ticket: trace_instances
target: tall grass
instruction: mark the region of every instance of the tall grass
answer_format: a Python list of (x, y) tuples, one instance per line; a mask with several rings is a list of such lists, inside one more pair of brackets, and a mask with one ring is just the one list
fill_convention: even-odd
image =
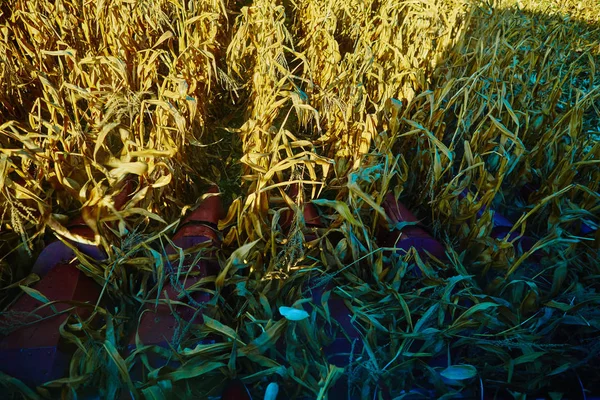
[[(340, 4), (319, 0), (233, 2), (125, 1), (78, 2), (37, 0), (16, 0), (0, 5), (0, 208), (2, 212), (2, 286), (7, 286), (28, 276), (26, 257), (40, 249), (44, 232), (70, 237), (64, 223), (79, 212), (111, 257), (105, 264), (81, 260), (107, 288), (121, 311), (102, 310), (112, 321), (101, 329), (86, 325), (69, 338), (94, 351), (75, 353), (68, 381), (54, 383), (68, 396), (95, 385), (106, 395), (128, 390), (136, 396), (214, 396), (227, 378), (240, 375), (260, 397), (269, 382), (276, 379), (287, 397), (323, 398), (339, 377), (350, 376), (350, 391), (371, 399), (383, 385), (396, 397), (415, 386), (434, 387), (437, 395), (474, 397), (503, 391), (519, 396), (560, 391), (565, 382), (583, 391), (598, 384), (597, 355), (598, 313), (599, 233), (581, 234), (581, 222), (597, 229), (599, 212), (600, 100), (600, 8), (595, 1), (345, 1)], [(218, 278), (212, 323), (190, 329), (196, 338), (212, 333), (225, 338), (223, 344), (169, 350), (147, 349), (127, 359), (119, 358), (129, 328), (124, 320), (136, 321), (139, 305), (157, 295), (145, 282), (136, 292), (128, 282), (143, 281), (157, 269), (156, 255), (179, 220), (213, 181), (231, 193), (229, 216), (219, 224), (226, 236), (218, 258), (225, 268), (238, 258), (250, 266), (246, 271), (228, 267)], [(308, 324), (288, 325), (274, 310), (302, 299), (304, 285), (315, 280), (335, 282), (334, 293), (344, 298), (362, 332), (365, 350), (344, 370), (329, 365), (322, 351), (328, 310), (317, 303)], [(381, 204), (389, 190), (402, 199), (447, 247), (450, 261), (422, 260), (417, 253), (390, 255), (374, 242), (377, 227), (388, 222)], [(477, 379), (452, 386), (426, 361), (450, 352), (477, 371)], [(178, 371), (154, 370), (139, 383), (123, 379), (145, 351), (175, 357), (184, 364)], [(506, 238), (492, 238), (492, 208), (514, 220), (514, 231), (532, 236), (538, 243), (528, 253)], [(300, 214), (305, 203), (315, 199), (328, 228), (306, 228)], [(112, 201), (125, 179), (135, 178), (137, 189), (122, 211), (116, 212)], [(296, 211), (291, 229), (282, 223), (287, 208)], [(279, 355), (272, 344), (285, 337), (285, 353)], [(108, 229), (108, 220), (122, 220), (119, 229)]]

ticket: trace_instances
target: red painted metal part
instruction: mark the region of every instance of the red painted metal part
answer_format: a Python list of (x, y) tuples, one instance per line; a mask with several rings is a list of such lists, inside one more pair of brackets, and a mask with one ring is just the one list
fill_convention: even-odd
[[(3, 339), (0, 343), (0, 369), (5, 373), (21, 380), (27, 384), (37, 386), (47, 381), (60, 378), (65, 375), (70, 355), (61, 348), (60, 326), (68, 319), (69, 313), (59, 313), (73, 306), (63, 303), (54, 304), (55, 312), (48, 306), (38, 309), (43, 303), (24, 293), (9, 309), (10, 314), (19, 313), (25, 314), (24, 321), (29, 324), (14, 331)], [(73, 265), (61, 263), (50, 270), (47, 274), (34, 288), (45, 296), (49, 301), (75, 301), (95, 303), (100, 293), (100, 288), (96, 283)], [(74, 311), (82, 318), (88, 318), (91, 309), (79, 307)], [(40, 318), (29, 315), (37, 309), (34, 314)], [(5, 315), (4, 319), (10, 318)]]
[[(75, 254), (73, 250), (59, 240), (46, 246), (36, 261), (32, 270), (33, 273), (35, 273), (41, 277), (45, 276), (57, 263), (67, 263), (75, 258)], [(79, 251), (94, 259), (99, 260), (105, 258), (106, 254), (97, 247), (85, 244), (75, 244)]]
[[(323, 350), (329, 362), (340, 367), (345, 367), (348, 363), (352, 352), (355, 357), (362, 352), (363, 343), (361, 335), (352, 321), (352, 313), (342, 298), (332, 293), (328, 301), (328, 305), (331, 317), (335, 320), (338, 326), (336, 331), (331, 332), (333, 339), (329, 345), (324, 347)], [(444, 248), (439, 241), (435, 240), (421, 225), (406, 225), (399, 230), (394, 229), (390, 230), (383, 227), (379, 230), (377, 239), (379, 247), (392, 247), (402, 251), (407, 251), (412, 247), (423, 257), (428, 253), (441, 260), (447, 259)], [(386, 196), (382, 205), (386, 213), (394, 224), (405, 222), (413, 222), (418, 223), (418, 219), (400, 202), (391, 193)], [(322, 295), (328, 290), (333, 290), (333, 285), (309, 290), (314, 304), (321, 304)], [(341, 378), (330, 390), (330, 394), (334, 396), (339, 393), (347, 397), (347, 382)], [(378, 387), (379, 396), (385, 399), (392, 398), (389, 389), (383, 384)], [(432, 361), (432, 365), (438, 362), (445, 362), (437, 359)], [(309, 311), (310, 306), (306, 303), (305, 308)]]
[[(318, 211), (314, 204), (305, 201), (303, 213), (304, 221), (306, 227), (322, 227), (322, 221)], [(293, 222), (294, 212), (290, 209), (283, 211), (280, 223), (283, 230), (285, 231), (289, 230)], [(289, 195), (294, 201), (298, 198), (298, 185), (292, 185)]]
[[(333, 323), (329, 326), (323, 327), (332, 339), (322, 350), (329, 363), (341, 367), (347, 366), (350, 358), (355, 357), (362, 352), (363, 343), (359, 332), (352, 321), (352, 313), (345, 303), (344, 299), (333, 293), (334, 285), (330, 284), (323, 286), (318, 286), (311, 279), (306, 285), (307, 293), (312, 299), (312, 304), (321, 305), (323, 294), (327, 291), (331, 291), (327, 304)], [(323, 228), (323, 222), (315, 205), (311, 203), (304, 203), (304, 219), (307, 227)], [(342, 378), (329, 390), (334, 399), (336, 394), (343, 394), (342, 397), (347, 395), (347, 383)], [(281, 226), (285, 229), (289, 228), (293, 215), (290, 211), (289, 216)], [(313, 233), (305, 234), (305, 239), (309, 241), (317, 238)], [(305, 303), (304, 308), (309, 314), (312, 310), (310, 303)], [(285, 351), (285, 344), (281, 341), (277, 344), (281, 351)], [(292, 190), (292, 197), (295, 198), (296, 192)]]
[[(60, 301), (51, 307), (47, 306), (39, 308), (43, 303), (24, 293), (12, 304), (0, 318), (0, 323), (9, 324), (18, 314), (20, 323), (27, 323), (0, 340), (0, 370), (32, 386), (38, 386), (48, 381), (65, 377), (72, 351), (61, 341), (60, 327), (74, 311), (80, 318), (90, 317), (91, 308), (78, 307), (68, 312), (63, 311), (73, 307), (67, 303), (73, 301), (95, 304), (99, 298), (101, 287), (74, 265), (75, 257), (74, 251), (62, 242), (57, 240), (47, 246), (38, 257), (31, 271), (42, 278), (33, 288), (50, 301)], [(72, 233), (88, 239), (93, 238), (94, 233), (81, 217), (75, 217), (66, 228)], [(83, 253), (96, 260), (103, 260), (107, 255), (97, 247), (70, 241), (70, 243)], [(126, 180), (121, 191), (115, 198), (115, 209), (120, 209), (133, 189), (133, 181)]]
[(222, 394), (221, 399), (224, 400), (252, 400), (249, 392), (245, 385), (238, 378), (229, 382), (225, 387)]
[(307, 203), (305, 204), (304, 215), (305, 223), (307, 227), (318, 227), (322, 226), (321, 219), (317, 210), (315, 206), (311, 203)]
[[(225, 216), (225, 212), (222, 204), (221, 197), (216, 195), (207, 198), (201, 202), (201, 203), (190, 215), (186, 220), (186, 222), (194, 222), (207, 223), (216, 226), (219, 220)], [(219, 189), (216, 187), (212, 187), (206, 192), (210, 194), (215, 194), (219, 193)]]
[[(204, 322), (202, 312), (197, 310), (193, 305), (177, 305), (172, 308), (178, 315), (176, 317), (167, 304), (159, 304), (158, 306), (149, 305), (143, 313), (138, 327), (137, 334), (144, 345), (155, 345), (167, 348), (172, 341), (180, 324), (178, 318), (187, 323), (200, 324)], [(220, 219), (224, 217), (224, 210), (219, 196), (212, 196), (203, 201), (195, 211), (190, 214), (172, 239), (176, 246), (185, 250), (202, 243), (209, 242), (215, 247), (220, 244), (220, 239), (215, 227)], [(163, 300), (167, 298), (184, 303), (190, 303), (189, 298), (182, 294), (182, 289), (188, 289), (204, 278), (216, 275), (219, 271), (219, 264), (208, 254), (209, 259), (204, 258), (196, 264), (192, 266), (193, 254), (184, 261), (185, 270), (178, 279), (174, 275), (177, 271), (171, 271), (159, 299)], [(202, 304), (211, 300), (211, 294), (204, 292), (196, 291), (189, 294), (194, 302)], [(132, 373), (134, 379), (141, 379), (143, 372), (138, 362)], [(128, 350), (129, 355), (136, 349), (136, 337), (134, 333), (130, 339)], [(158, 358), (153, 361), (153, 367), (157, 368), (165, 365), (167, 361), (163, 359)], [(176, 254), (178, 250), (169, 245), (165, 251), (169, 254)], [(217, 189), (213, 189), (209, 192), (215, 193)], [(187, 271), (195, 273), (188, 276)], [(170, 365), (175, 367), (177, 362)], [(178, 287), (173, 286), (174, 281)]]
[[(310, 203), (304, 204), (304, 209), (303, 214), (305, 226), (309, 228), (322, 226), (321, 219), (315, 206)], [(282, 230), (286, 232), (289, 230), (293, 222), (294, 214), (291, 210), (286, 210), (282, 212), (282, 218), (280, 222)]]
[[(68, 361), (68, 355), (59, 348), (59, 326), (68, 317), (64, 315), (50, 318), (43, 322), (17, 330), (0, 343), (1, 361), (0, 365), (4, 371), (33, 385), (61, 377)], [(41, 275), (48, 274), (35, 288), (51, 300), (61, 300), (96, 301), (100, 288), (79, 270), (67, 262), (74, 257), (73, 252), (62, 243), (56, 242), (46, 248), (33, 269)], [(185, 249), (209, 241), (215, 246), (219, 244), (219, 236), (215, 227), (224, 213), (219, 197), (215, 196), (207, 199), (188, 217), (173, 239), (176, 246)], [(351, 312), (340, 297), (332, 294), (328, 302), (331, 315), (338, 325), (331, 344), (323, 349), (330, 362), (340, 366), (346, 365), (355, 340), (354, 352), (359, 352), (362, 345), (359, 333), (351, 322)], [(425, 250), (439, 259), (445, 259), (444, 247), (419, 225), (410, 225), (395, 231), (381, 230), (378, 241), (380, 246), (397, 248), (407, 250), (413, 247), (422, 254)], [(139, 334), (144, 345), (166, 346), (171, 341), (178, 322), (167, 305), (151, 306), (144, 312), (139, 328)], [(203, 278), (217, 274), (219, 269), (217, 262), (204, 260), (190, 268), (190, 259), (183, 263), (198, 274), (177, 281), (183, 288), (189, 288)], [(388, 193), (383, 204), (384, 209), (394, 223), (409, 222), (418, 222), (417, 218), (401, 203)], [(236, 381), (223, 392), (223, 400), (251, 398), (241, 381)], [(203, 323), (203, 316), (193, 308), (180, 305), (174, 307), (182, 320), (199, 324)], [(28, 296), (24, 296), (11, 307), (11, 311), (28, 312), (42, 304)], [(322, 227), (317, 209), (308, 202), (304, 208), (304, 215), (307, 226)], [(513, 226), (507, 219), (496, 213), (494, 219), (496, 234), (500, 235)], [(179, 297), (179, 290), (168, 283), (164, 288), (169, 298), (187, 302), (186, 297)], [(314, 304), (320, 304), (324, 292), (332, 287), (311, 289), (310, 293)], [(72, 230), (83, 236), (90, 234), (82, 219), (71, 225)], [(104, 255), (94, 246), (78, 247), (94, 258), (100, 258)], [(210, 301), (210, 294), (195, 291), (191, 296), (198, 303)], [(129, 351), (135, 350), (135, 337), (131, 337)], [(78, 309), (79, 316), (84, 317), (89, 310)], [(51, 310), (45, 307), (39, 314), (43, 316)], [(176, 249), (168, 246), (167, 253), (174, 254)], [(290, 212), (289, 222), (285, 219), (283, 225), (288, 227), (292, 216)], [(66, 305), (56, 305), (59, 310), (65, 309)], [(53, 286), (58, 279), (61, 286)], [(164, 365), (163, 360), (156, 367)]]
[[(392, 230), (380, 229), (378, 236), (378, 243), (380, 247), (392, 247), (405, 252), (414, 247), (421, 255), (426, 255), (426, 251), (440, 260), (446, 260), (445, 250), (441, 243), (435, 239), (419, 224), (405, 226), (400, 230)], [(395, 224), (404, 222), (417, 223), (420, 222), (415, 215), (410, 212), (407, 208), (390, 193), (385, 196), (382, 206), (390, 219)]]
[[(351, 353), (358, 354), (362, 351), (362, 340), (359, 332), (356, 328), (352, 321), (352, 313), (345, 303), (343, 299), (332, 292), (327, 303), (331, 317), (337, 323), (330, 327), (326, 327), (326, 331), (330, 333), (332, 339), (330, 343), (322, 348), (327, 358), (329, 363), (341, 367), (347, 366)], [(312, 303), (316, 305), (321, 305), (322, 301), (322, 297), (325, 292), (333, 290), (334, 286), (330, 284), (324, 287), (318, 287), (310, 289), (309, 292), (312, 299)], [(310, 306), (307, 302), (304, 307), (306, 311), (310, 313), (312, 311)], [(311, 281), (306, 285), (311, 288)]]
[[(54, 306), (56, 312), (47, 306), (35, 312), (40, 318), (35, 318), (29, 314), (43, 304), (25, 293), (9, 307), (3, 318), (7, 322), (14, 314), (29, 315), (24, 319), (29, 324), (16, 330), (0, 341), (0, 370), (32, 386), (38, 386), (48, 381), (66, 376), (70, 354), (61, 344), (60, 327), (68, 317), (68, 313), (57, 314), (71, 306), (62, 302)], [(38, 291), (50, 301), (77, 301), (95, 303), (100, 293), (100, 286), (71, 263), (76, 254), (62, 242), (56, 241), (45, 248), (39, 256), (32, 271), (42, 278), (33, 288)], [(105, 258), (98, 248), (88, 245), (74, 244), (83, 252), (97, 259)], [(89, 316), (89, 309), (78, 308), (74, 311), (82, 318)], [(77, 234), (86, 237), (93, 236), (90, 229), (79, 228)]]

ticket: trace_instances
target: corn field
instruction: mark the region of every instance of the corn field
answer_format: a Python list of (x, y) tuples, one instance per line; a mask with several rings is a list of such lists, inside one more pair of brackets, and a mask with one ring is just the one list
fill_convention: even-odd
[[(100, 398), (217, 399), (226, 381), (239, 377), (255, 398), (271, 399), (266, 387), (276, 381), (280, 399), (383, 399), (382, 386), (396, 399), (429, 398), (585, 398), (600, 391), (600, 73), (600, 4), (595, 0), (344, 0), (338, 3), (324, 0), (97, 0), (4, 0), (0, 5), (0, 311), (18, 296), (30, 296), (39, 277), (30, 271), (38, 254), (53, 238), (98, 246), (109, 256), (101, 263), (77, 251), (77, 267), (100, 285), (111, 306), (96, 306), (89, 320), (70, 317), (60, 335), (76, 348), (66, 376), (33, 389), (5, 374), (0, 374), (0, 391), (17, 397), (78, 399), (96, 391)], [(214, 295), (203, 309), (205, 324), (187, 327), (187, 338), (168, 349), (146, 346), (126, 356), (127, 339), (136, 329), (142, 305), (157, 303), (170, 268), (198, 249), (167, 256), (164, 250), (183, 219), (216, 185), (227, 214), (218, 223), (222, 244), (214, 250), (221, 269), (217, 276), (203, 280), (193, 289)], [(382, 228), (394, 225), (383, 205), (388, 192), (402, 201), (445, 248), (447, 259), (424, 257), (414, 250), (398, 254), (375, 239)], [(327, 296), (342, 298), (360, 335), (360, 350), (342, 367), (331, 364), (323, 353), (332, 321), (326, 302), (310, 302), (305, 288), (328, 284)], [(493, 237), (493, 209), (514, 222), (510, 234), (533, 237), (534, 245), (527, 251), (508, 236)], [(178, 361), (180, 366), (150, 369), (139, 379), (131, 374), (136, 365), (147, 365), (148, 354)], [(67, 230), (67, 222), (78, 214), (94, 233), (91, 239)], [(309, 317), (298, 322), (281, 317), (279, 307), (307, 307)], [(306, 204), (314, 204), (325, 224), (316, 228), (302, 218)], [(115, 198), (128, 181), (136, 186), (122, 208), (115, 207)], [(444, 366), (430, 366), (431, 359), (448, 356)], [(0, 335), (10, 333), (15, 324), (0, 324)], [(215, 344), (193, 344), (206, 337), (217, 337)], [(341, 379), (346, 381), (344, 394), (333, 388)], [(466, 376), (448, 378), (452, 366)]]

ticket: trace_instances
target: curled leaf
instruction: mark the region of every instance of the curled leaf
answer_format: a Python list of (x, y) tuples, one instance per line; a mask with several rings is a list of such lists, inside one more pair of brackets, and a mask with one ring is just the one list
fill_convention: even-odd
[(444, 378), (454, 381), (465, 380), (470, 379), (477, 376), (477, 370), (474, 366), (465, 364), (463, 365), (453, 365), (448, 367), (439, 374)]
[(306, 311), (294, 308), (282, 306), (279, 309), (280, 314), (288, 320), (293, 321), (298, 321), (303, 320), (309, 317), (309, 315)]
[(279, 390), (278, 384), (274, 382), (271, 382), (267, 387), (265, 394), (264, 400), (276, 400)]

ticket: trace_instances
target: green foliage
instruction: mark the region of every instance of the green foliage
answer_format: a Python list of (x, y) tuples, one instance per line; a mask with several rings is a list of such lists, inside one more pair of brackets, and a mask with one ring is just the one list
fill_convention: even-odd
[[(342, 377), (348, 378), (350, 392), (372, 400), (384, 385), (398, 399), (419, 388), (433, 389), (437, 398), (544, 395), (556, 398), (600, 385), (597, 361), (600, 349), (599, 234), (581, 234), (580, 224), (599, 225), (600, 89), (600, 9), (594, 0), (578, 1), (347, 0), (335, 5), (329, 0), (229, 2), (16, 0), (0, 4), (0, 301), (7, 304), (15, 287), (47, 302), (40, 293), (28, 287), (37, 281), (24, 264), (40, 249), (45, 231), (64, 239), (85, 240), (64, 228), (69, 217), (80, 213), (96, 235), (89, 243), (103, 246), (110, 260), (96, 263), (78, 252), (78, 267), (97, 280), (110, 307), (97, 307), (85, 321), (72, 314), (60, 334), (76, 347), (67, 377), (33, 390), (2, 374), (0, 384), (29, 398), (73, 398), (96, 392), (105, 399), (128, 393), (134, 398), (216, 398), (227, 379), (239, 377), (259, 399), (277, 381), (280, 398), (327, 398), (329, 389)], [(209, 243), (166, 257), (165, 248), (181, 219), (213, 182), (220, 185), (229, 214), (219, 224), (224, 242), (215, 255), (222, 268), (219, 276), (206, 278), (166, 304), (173, 308), (194, 291), (209, 291), (215, 298), (200, 308), (206, 323), (199, 325), (180, 324), (172, 349), (144, 345), (137, 336), (137, 351), (124, 357), (128, 340), (136, 331), (143, 306), (154, 307), (171, 276), (187, 274), (184, 259), (204, 259), (214, 250)], [(375, 243), (376, 230), (391, 223), (381, 204), (388, 191), (402, 199), (446, 246), (450, 262), (421, 258), (415, 250), (399, 255)], [(362, 354), (351, 355), (345, 369), (330, 365), (322, 351), (338, 330), (327, 301), (343, 299), (361, 336)], [(532, 236), (538, 243), (527, 253), (506, 238), (492, 238), (493, 208), (516, 221), (512, 231)], [(307, 227), (301, 212), (308, 202), (316, 206), (328, 227)], [(120, 212), (114, 203), (124, 181), (133, 177), (137, 186)], [(306, 288), (328, 285), (320, 304), (313, 303)], [(149, 356), (170, 360), (163, 368), (152, 367)], [(444, 366), (429, 366), (429, 360), (447, 356)], [(142, 380), (131, 379), (133, 368), (143, 368)], [(528, 196), (522, 194), (527, 184), (540, 186)], [(210, 336), (220, 340), (213, 344), (197, 344)], [(542, 262), (532, 262), (537, 250)]]

